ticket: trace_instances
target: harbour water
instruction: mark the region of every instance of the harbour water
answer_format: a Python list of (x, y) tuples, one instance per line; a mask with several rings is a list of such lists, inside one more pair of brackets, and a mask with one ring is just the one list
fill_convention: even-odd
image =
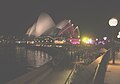
[(48, 55), (49, 54), (45, 52), (39, 49), (40, 50), (32, 49), (28, 49), (24, 47), (16, 46), (12, 47), (14, 46), (10, 47), (12, 46), (7, 47), (9, 46), (5, 47), (0, 47), (0, 78), (1, 78), (0, 80), (0, 84), (4, 84), (6, 82), (26, 73), (30, 71), (38, 68), (46, 63), (52, 59), (52, 56)]

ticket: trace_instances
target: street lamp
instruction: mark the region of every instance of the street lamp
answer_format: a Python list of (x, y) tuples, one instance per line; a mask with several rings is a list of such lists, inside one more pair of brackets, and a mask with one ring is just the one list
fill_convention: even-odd
[(120, 36), (120, 31), (118, 33)]
[(117, 37), (119, 40), (120, 36), (120, 32), (119, 30)]
[[(114, 29), (112, 28), (112, 53), (113, 60), (113, 64), (115, 64), (115, 58), (114, 45)], [(113, 27), (117, 26), (118, 22), (119, 21), (115, 18), (111, 18), (109, 21), (109, 24), (111, 27)]]
[(119, 21), (115, 18), (111, 18), (109, 21), (109, 25), (112, 26), (117, 26), (118, 22)]
[(117, 35), (118, 40), (120, 37), (120, 35)]

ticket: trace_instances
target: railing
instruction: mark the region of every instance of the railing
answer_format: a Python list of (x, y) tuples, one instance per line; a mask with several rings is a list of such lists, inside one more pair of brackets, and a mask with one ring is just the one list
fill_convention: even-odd
[(97, 68), (95, 78), (94, 76), (93, 84), (104, 84), (104, 80), (105, 74), (107, 67), (107, 65), (109, 61), (111, 54), (111, 49), (109, 49), (104, 55), (100, 63)]
[[(88, 81), (87, 79), (91, 78), (91, 75), (93, 78), (93, 73), (94, 75), (93, 82), (89, 83), (92, 84), (104, 84), (104, 78), (107, 67), (107, 65), (109, 61), (111, 54), (111, 49), (107, 50), (109, 51), (105, 51), (107, 52), (98, 58), (88, 66), (87, 65), (87, 69), (85, 69), (82, 73), (86, 74), (86, 76), (87, 76), (85, 81), (89, 82)], [(73, 75), (76, 70), (76, 66), (75, 64), (74, 68), (69, 75), (64, 84), (71, 84)], [(91, 72), (88, 76), (87, 72), (88, 73)], [(91, 81), (93, 80), (91, 79), (89, 80)], [(94, 70), (95, 68), (95, 72)]]
[(76, 69), (76, 64), (75, 64), (73, 69), (66, 80), (64, 84), (71, 84), (71, 80), (74, 73)]

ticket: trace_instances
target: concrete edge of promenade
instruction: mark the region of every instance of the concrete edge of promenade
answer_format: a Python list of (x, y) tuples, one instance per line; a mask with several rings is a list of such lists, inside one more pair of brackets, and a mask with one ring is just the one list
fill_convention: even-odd
[(17, 78), (7, 82), (6, 84), (29, 84), (29, 82), (30, 82), (39, 76), (41, 81), (43, 78), (44, 80), (44, 76), (45, 78), (53, 69), (51, 66), (51, 61), (49, 61), (49, 62), (39, 68), (29, 72), (19, 77), (17, 77)]
[[(74, 73), (77, 75), (78, 75), (73, 82), (73, 84), (80, 84), (78, 83), (83, 84), (93, 84), (93, 82), (95, 78), (99, 64), (100, 64), (102, 59), (103, 59), (104, 54), (100, 56), (94, 61), (90, 64), (86, 66), (81, 68), (79, 71), (79, 73)], [(106, 49), (105, 52), (107, 51)]]

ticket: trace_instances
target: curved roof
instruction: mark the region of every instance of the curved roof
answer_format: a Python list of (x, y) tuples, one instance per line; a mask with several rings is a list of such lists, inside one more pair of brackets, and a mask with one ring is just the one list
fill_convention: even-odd
[(55, 25), (54, 21), (52, 19), (48, 14), (44, 13), (42, 13), (39, 17), (36, 23), (34, 24), (33, 25), (31, 28), (29, 28), (26, 34), (30, 36), (31, 35), (35, 35), (33, 36), (37, 37), (41, 35), (45, 32), (51, 28), (53, 28)]
[(28, 36), (33, 36), (38, 37), (42, 35), (45, 36), (43, 35), (47, 36), (45, 35), (50, 36), (48, 35), (53, 36), (63, 36), (72, 37), (70, 36), (74, 37), (78, 37), (76, 36), (80, 35), (79, 29), (77, 25), (76, 29), (71, 22), (71, 20), (66, 20), (66, 19), (62, 21), (55, 26), (55, 24), (51, 17), (47, 14), (46, 13), (42, 13), (39, 17), (36, 23), (32, 24), (34, 25), (28, 29), (26, 33)]
[(73, 36), (76, 37), (80, 36), (80, 31), (78, 26), (76, 26), (76, 27), (73, 31)]
[(69, 20), (64, 20), (60, 22), (56, 25), (56, 28), (62, 29), (63, 28), (69, 23), (72, 21)]
[(26, 34), (30, 36), (30, 35), (34, 35), (34, 32), (36, 24), (35, 22), (32, 27), (28, 29), (28, 30)]

